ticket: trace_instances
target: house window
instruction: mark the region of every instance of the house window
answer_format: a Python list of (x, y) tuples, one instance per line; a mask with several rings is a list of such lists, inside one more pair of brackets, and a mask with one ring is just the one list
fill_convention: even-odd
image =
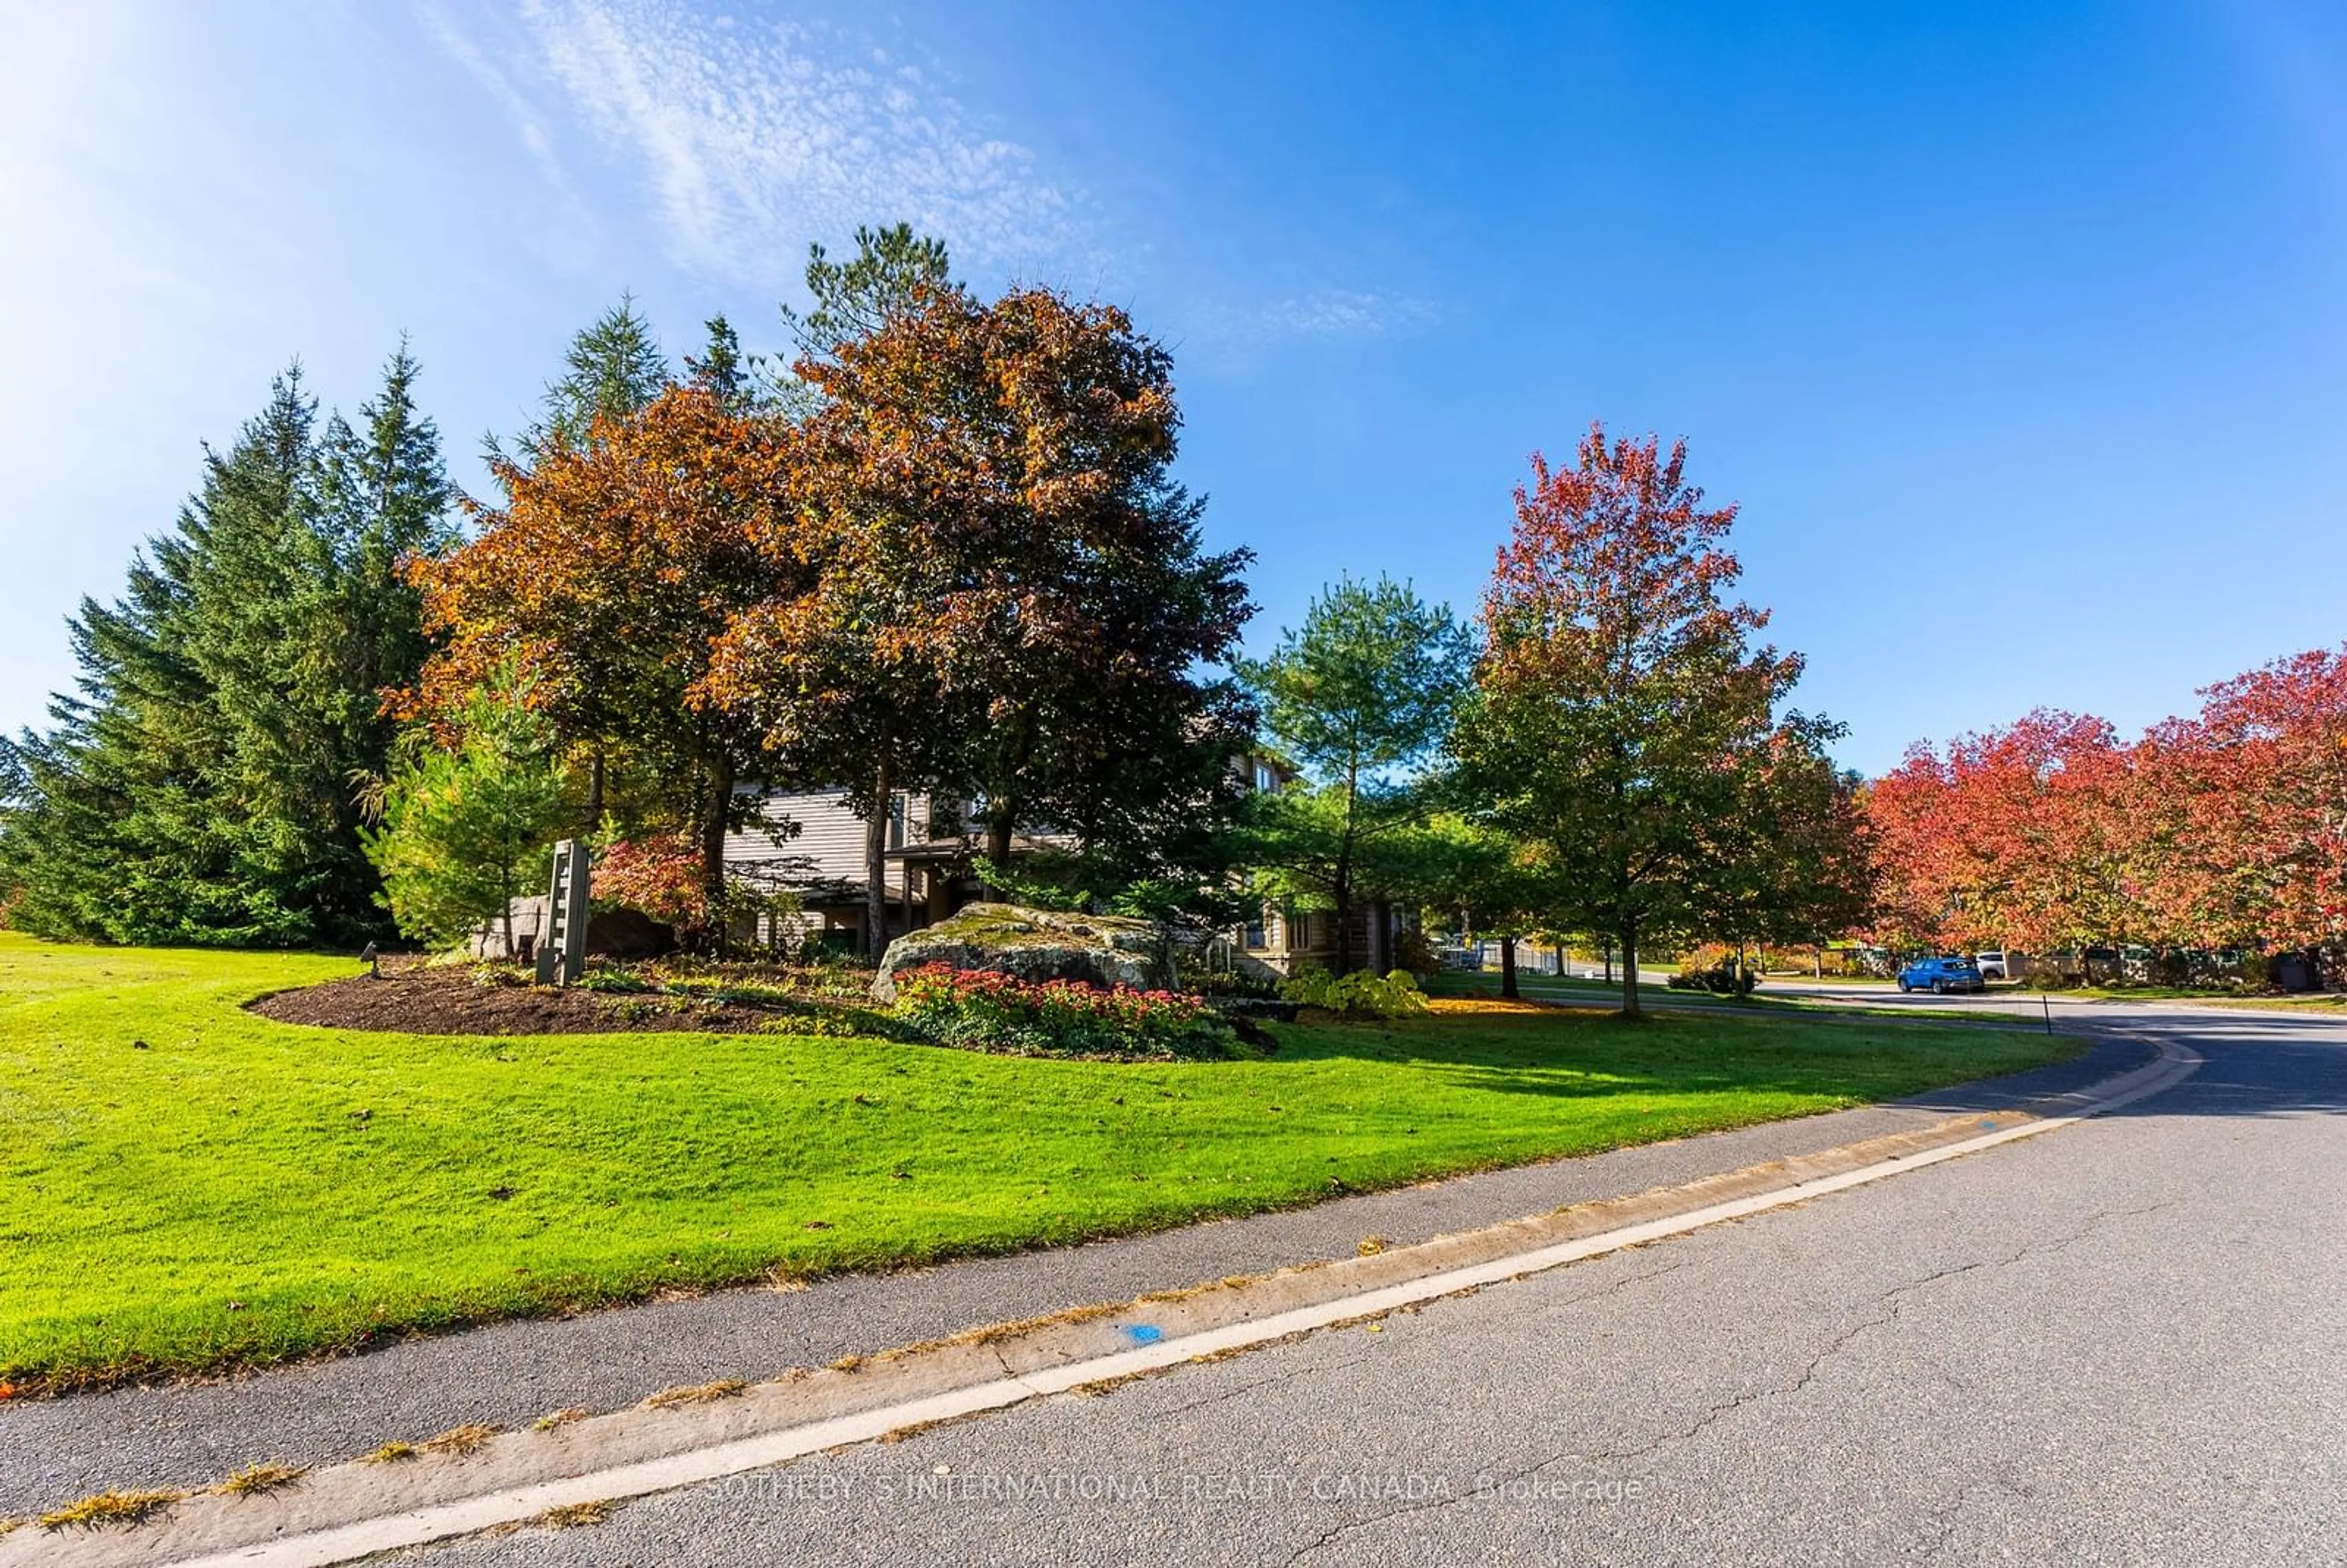
[(1276, 771), (1269, 762), (1258, 760), (1254, 764), (1254, 774), (1255, 788), (1259, 792), (1268, 793), (1278, 788), (1278, 778)]
[(1243, 943), (1248, 950), (1260, 951), (1268, 947), (1269, 921), (1266, 909), (1259, 905), (1255, 907), (1244, 931)]

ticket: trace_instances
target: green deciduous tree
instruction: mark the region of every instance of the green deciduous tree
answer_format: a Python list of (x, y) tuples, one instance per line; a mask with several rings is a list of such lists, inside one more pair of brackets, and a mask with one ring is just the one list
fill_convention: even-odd
[(1840, 724), (1796, 713), (1786, 717), (1763, 744), (1738, 753), (1730, 804), (1704, 826), (1708, 867), (1697, 888), (1701, 934), (1738, 944), (1820, 944), (1867, 925), (1874, 911), (1877, 874), (1858, 777), (1837, 769), (1826, 749), (1846, 733)]

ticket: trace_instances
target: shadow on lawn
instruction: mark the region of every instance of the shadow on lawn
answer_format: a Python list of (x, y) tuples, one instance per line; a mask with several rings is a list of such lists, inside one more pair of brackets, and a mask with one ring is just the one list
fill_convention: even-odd
[[(1740, 1094), (1818, 1096), (1843, 1101), (1878, 1100), (1904, 1093), (1918, 1081), (1917, 1059), (1881, 1034), (1830, 1021), (1795, 1022), (1778, 1015), (1652, 1015), (1636, 1022), (1604, 1012), (1559, 1010), (1546, 1013), (1446, 1015), (1388, 1023), (1317, 1023), (1282, 1030), (1278, 1061), (1290, 1062), (1345, 1059), (1409, 1067), (1460, 1090), (1581, 1100), (1626, 1096)], [(1987, 1109), (2052, 1091), (2033, 1087), (2000, 1099), (1973, 1095), (1962, 1108)], [(1950, 1072), (1964, 1071), (1961, 1035), (1942, 1047)], [(1904, 1040), (1930, 1046), (1916, 1023), (1900, 1027)], [(2074, 1062), (2039, 1071), (2066, 1073), (2080, 1082)]]
[[(1285, 1034), (1281, 1058), (1348, 1057), (1418, 1066), (1463, 1088), (1583, 1100), (1612, 1094), (1752, 1092), (1872, 1100), (1952, 1114), (1997, 1111), (2088, 1086), (2150, 1061), (2163, 1038), (2190, 1045), (2206, 1064), (2176, 1088), (2112, 1113), (2126, 1116), (2260, 1116), (2347, 1113), (2347, 1022), (2251, 1012), (2161, 1014), (2097, 1020), (2062, 1031), (2087, 1044), (2085, 1054), (2066, 1061), (1902, 1096), (1899, 1091), (1915, 1073), (1898, 1070), (1897, 1042), (1939, 1028), (1952, 1037), (1974, 1028), (1925, 1020), (1819, 1020), (1805, 1029), (1786, 1012), (1734, 1009), (1652, 1015), (1636, 1024), (1595, 1011), (1450, 1017), (1451, 1030), (1428, 1020), (1311, 1027)], [(1889, 1040), (1854, 1023), (1896, 1025), (1899, 1035)], [(1723, 1026), (1751, 1025), (1751, 1035), (1722, 1040)]]

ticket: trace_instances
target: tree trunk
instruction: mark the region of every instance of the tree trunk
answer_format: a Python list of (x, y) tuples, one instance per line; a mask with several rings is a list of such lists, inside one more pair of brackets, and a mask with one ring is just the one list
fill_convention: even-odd
[(599, 743), (590, 754), (584, 827), (582, 836), (592, 842), (600, 833), (605, 795), (606, 759), (602, 747)]
[(1340, 976), (1353, 970), (1352, 921), (1353, 903), (1348, 876), (1340, 871), (1331, 889), (1336, 924), (1336, 961), (1333, 971)]
[(1635, 922), (1625, 920), (1620, 934), (1623, 960), (1622, 975), (1623, 1017), (1635, 1019), (1641, 1016), (1640, 998), (1638, 992), (1638, 967)]
[(1520, 997), (1517, 971), (1515, 937), (1503, 935), (1501, 938), (1501, 994), (1503, 999), (1514, 999)]
[(708, 793), (701, 825), (702, 891), (709, 920), (712, 947), (720, 957), (725, 953), (730, 935), (728, 928), (724, 856), (726, 832), (731, 813), (734, 770), (732, 759), (721, 756), (711, 761)]
[(990, 810), (987, 826), (986, 858), (996, 870), (1009, 870), (1011, 855), (1014, 813), (1010, 803), (1005, 800), (999, 810)]
[(867, 956), (876, 968), (886, 957), (888, 921), (886, 880), (887, 834), (892, 810), (891, 772), (884, 737), (874, 788), (874, 804), (866, 820), (866, 912)]

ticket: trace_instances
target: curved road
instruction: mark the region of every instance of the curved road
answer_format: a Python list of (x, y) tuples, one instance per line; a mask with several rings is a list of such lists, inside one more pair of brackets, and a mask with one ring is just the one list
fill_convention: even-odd
[(1788, 1210), (1488, 1289), (1479, 1295), (1081, 1399), (1066, 1398), (620, 1508), (599, 1527), (463, 1542), (400, 1559), (439, 1565), (765, 1563), (1970, 1563), (2334, 1564), (2347, 1560), (2347, 1027), (2250, 1011), (2056, 1002), (2058, 1022), (2182, 1038), (2209, 1060), (2179, 1087), (2102, 1119)]

